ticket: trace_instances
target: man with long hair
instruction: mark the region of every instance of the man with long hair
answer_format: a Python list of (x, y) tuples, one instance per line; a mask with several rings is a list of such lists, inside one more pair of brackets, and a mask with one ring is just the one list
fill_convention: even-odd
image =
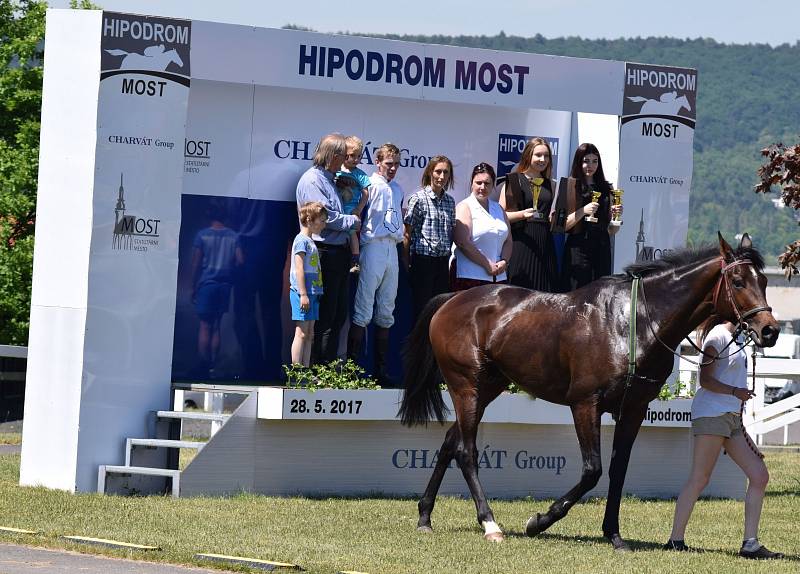
[(311, 363), (327, 362), (336, 359), (339, 345), (339, 335), (348, 313), (348, 288), (350, 261), (350, 252), (348, 246), (348, 232), (360, 229), (361, 222), (358, 216), (344, 213), (340, 199), (334, 184), (334, 174), (341, 168), (346, 156), (346, 144), (344, 135), (334, 133), (323, 137), (316, 148), (313, 158), (313, 165), (301, 176), (296, 189), (297, 208), (309, 202), (320, 202), (328, 215), (325, 227), (319, 234), (311, 235), (318, 249), (325, 289), (319, 303), (319, 317), (314, 326), (314, 339), (311, 356)]

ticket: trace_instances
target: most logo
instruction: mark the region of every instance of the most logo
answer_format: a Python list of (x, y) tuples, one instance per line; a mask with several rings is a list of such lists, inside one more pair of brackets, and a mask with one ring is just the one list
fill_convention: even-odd
[(126, 213), (126, 203), (124, 195), (123, 174), (121, 173), (117, 200), (114, 211), (115, 217), (112, 240), (112, 250), (130, 250), (144, 252), (159, 245), (159, 229), (160, 219), (144, 218)]
[(639, 225), (639, 229), (635, 243), (635, 262), (652, 261), (660, 258), (664, 255), (672, 251), (671, 249), (655, 247), (647, 244), (644, 231), (645, 224), (644, 219), (644, 209), (642, 209), (641, 217)]

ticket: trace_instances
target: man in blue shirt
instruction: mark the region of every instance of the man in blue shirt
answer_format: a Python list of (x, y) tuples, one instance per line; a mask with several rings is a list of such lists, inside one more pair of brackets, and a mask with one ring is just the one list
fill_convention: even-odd
[(348, 235), (351, 230), (360, 230), (361, 222), (358, 216), (344, 213), (334, 182), (334, 175), (340, 168), (346, 156), (346, 145), (344, 136), (340, 134), (329, 134), (321, 139), (314, 154), (312, 166), (301, 176), (296, 189), (296, 199), (298, 207), (310, 201), (321, 202), (327, 213), (326, 227), (318, 234), (312, 235), (319, 252), (322, 273), (325, 283), (325, 290), (320, 300), (319, 317), (314, 326), (314, 339), (311, 358), (312, 363), (328, 362), (337, 358), (340, 332), (347, 318), (349, 304), (348, 297), (350, 258)]

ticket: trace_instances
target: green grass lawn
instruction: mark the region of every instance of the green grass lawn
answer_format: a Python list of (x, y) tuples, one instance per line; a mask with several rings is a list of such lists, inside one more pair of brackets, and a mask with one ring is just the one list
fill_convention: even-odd
[[(19, 455), (0, 455), (0, 525), (43, 531), (37, 536), (0, 535), (2, 541), (169, 562), (210, 566), (191, 557), (199, 551), (297, 563), (311, 573), (334, 573), (344, 569), (371, 573), (438, 573), (607, 572), (621, 573), (726, 572), (798, 572), (800, 543), (798, 535), (800, 516), (800, 453), (774, 453), (767, 458), (772, 477), (763, 513), (761, 539), (771, 548), (791, 555), (790, 560), (756, 564), (735, 557), (742, 534), (743, 503), (729, 500), (700, 500), (687, 531), (687, 544), (706, 550), (702, 553), (667, 553), (658, 549), (669, 535), (674, 502), (624, 498), (621, 513), (622, 533), (636, 551), (628, 554), (614, 553), (599, 534), (605, 500), (599, 499), (576, 505), (566, 518), (535, 540), (523, 536), (524, 521), (534, 512), (546, 509), (548, 501), (493, 501), (493, 509), (508, 538), (500, 545), (483, 542), (472, 501), (449, 497), (439, 498), (433, 517), (435, 533), (427, 536), (416, 532), (416, 499), (337, 499), (277, 498), (245, 494), (231, 498), (186, 498), (150, 497), (128, 498), (90, 494), (73, 495), (58, 491), (18, 487)], [(66, 533), (160, 546), (163, 552), (136, 553), (80, 547), (57, 539)]]

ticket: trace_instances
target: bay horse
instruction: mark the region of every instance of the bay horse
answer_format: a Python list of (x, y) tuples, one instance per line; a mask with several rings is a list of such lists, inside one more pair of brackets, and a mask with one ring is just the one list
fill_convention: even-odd
[[(609, 487), (602, 532), (616, 550), (629, 550), (619, 531), (619, 507), (631, 450), (651, 400), (655, 399), (674, 366), (674, 348), (705, 319), (714, 314), (745, 329), (758, 346), (774, 346), (780, 329), (766, 302), (762, 258), (746, 234), (735, 251), (719, 233), (719, 245), (698, 251), (677, 250), (656, 261), (635, 263), (625, 268), (625, 274), (602, 278), (569, 294), (548, 294), (508, 285), (488, 285), (437, 296), (429, 302), (407, 340), (405, 351), (405, 389), (398, 415), (405, 426), (424, 424), (433, 416), (442, 424), (447, 410), (438, 387), (442, 375), (452, 398), (456, 420), (446, 433), (433, 473), (419, 504), (418, 530), (431, 532), (431, 514), (444, 473), (454, 458), (461, 470), (477, 509), (477, 519), (487, 540), (501, 542), (503, 538), (478, 478), (477, 430), (485, 409), (512, 381), (525, 391), (543, 400), (571, 407), (583, 464), (579, 482), (551, 505), (546, 513), (533, 515), (526, 523), (526, 534), (534, 537), (565, 516), (572, 506), (598, 483), (603, 468), (600, 453), (600, 414), (610, 412), (616, 420), (609, 472)], [(630, 366), (628, 334), (631, 317), (632, 281), (639, 283), (635, 299), (635, 348)]]

